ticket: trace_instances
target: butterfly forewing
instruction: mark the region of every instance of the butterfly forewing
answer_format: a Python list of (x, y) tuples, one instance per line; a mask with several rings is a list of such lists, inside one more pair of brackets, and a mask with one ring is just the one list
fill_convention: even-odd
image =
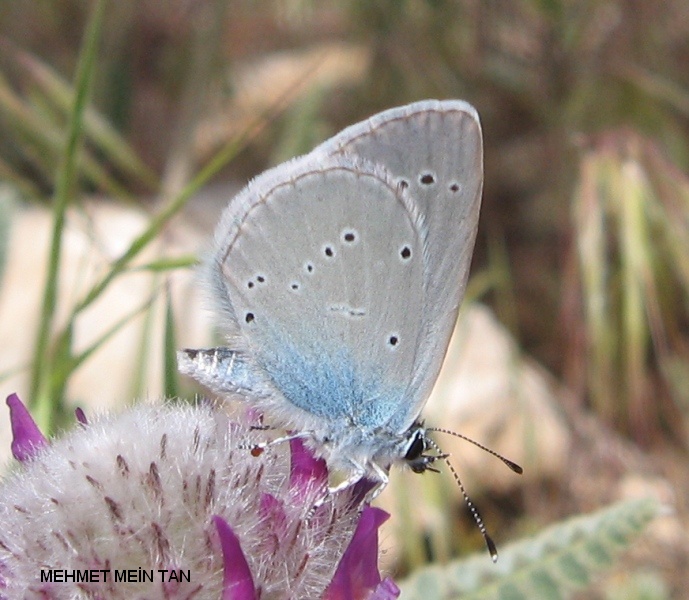
[(260, 177), (231, 203), (223, 219), (225, 230), (217, 237), (225, 242), (216, 250), (215, 262), (237, 330), (244, 346), (288, 401), (315, 415), (333, 420), (345, 416), (358, 426), (371, 429), (386, 425), (398, 417), (413, 376), (424, 324), (424, 268), (420, 218), (413, 197), (382, 168), (373, 163), (344, 155), (327, 156), (307, 155)]

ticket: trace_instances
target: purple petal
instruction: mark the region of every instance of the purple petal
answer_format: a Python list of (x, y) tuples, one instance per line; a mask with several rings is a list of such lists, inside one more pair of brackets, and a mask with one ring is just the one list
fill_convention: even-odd
[(377, 567), (378, 549), (378, 527), (390, 517), (387, 513), (380, 509), (367, 506), (362, 513), (351, 541), (343, 555), (331, 582), (328, 587), (324, 596), (324, 600), (361, 600), (370, 597), (371, 592), (378, 593), (388, 593), (388, 596), (382, 595), (378, 597), (382, 600), (389, 597), (390, 588), (381, 587), (381, 578)]
[(352, 493), (352, 503), (356, 505), (362, 504), (366, 499), (369, 493), (378, 483), (364, 477), (351, 487)]
[(44, 447), (48, 445), (48, 441), (42, 434), (26, 408), (15, 392), (7, 397), (6, 402), (10, 410), (10, 418), (13, 437), (11, 445), (11, 450), (14, 457), (18, 461), (23, 462), (32, 458)]
[(257, 597), (251, 572), (237, 537), (227, 522), (220, 516), (214, 515), (212, 519), (219, 536), (223, 557), (223, 592), (221, 600), (257, 600)]
[(79, 407), (78, 406), (75, 410), (75, 416), (78, 422), (82, 424), (83, 425), (88, 425), (88, 421), (86, 416), (83, 410)]
[(316, 486), (326, 486), (328, 474), (326, 464), (324, 460), (315, 458), (312, 452), (304, 445), (303, 440), (299, 438), (290, 440), (291, 458), (289, 488), (298, 492), (303, 492)]
[(365, 600), (396, 600), (400, 595), (401, 591), (391, 578), (386, 577), (376, 588), (371, 596), (370, 596)]

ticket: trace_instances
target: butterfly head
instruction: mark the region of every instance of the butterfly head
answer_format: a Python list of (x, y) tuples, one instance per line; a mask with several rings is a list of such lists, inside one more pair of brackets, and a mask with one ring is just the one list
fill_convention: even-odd
[(401, 450), (402, 461), (416, 473), (422, 473), (428, 470), (438, 472), (437, 469), (431, 466), (436, 460), (444, 460), (449, 456), (446, 454), (426, 454), (426, 450), (433, 449), (438, 451), (437, 445), (431, 441), (422, 422), (416, 422), (407, 430)]

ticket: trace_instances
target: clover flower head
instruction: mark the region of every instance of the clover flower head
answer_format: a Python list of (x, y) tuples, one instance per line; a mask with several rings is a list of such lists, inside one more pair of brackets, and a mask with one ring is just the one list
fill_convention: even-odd
[(361, 489), (335, 495), (313, 511), (327, 484), (327, 469), (298, 441), (272, 446), (256, 457), (245, 446), (264, 440), (266, 436), (211, 405), (192, 406), (183, 404), (138, 405), (117, 416), (107, 416), (88, 422), (81, 412), (78, 425), (61, 439), (46, 440), (17, 396), (8, 396), (13, 434), (12, 453), (20, 463), (0, 484), (0, 599), (26, 598), (179, 599), (265, 600), (286, 598), (338, 600), (393, 600), (400, 592), (391, 579), (382, 580), (377, 567), (378, 527), (388, 516), (381, 510), (361, 505)]

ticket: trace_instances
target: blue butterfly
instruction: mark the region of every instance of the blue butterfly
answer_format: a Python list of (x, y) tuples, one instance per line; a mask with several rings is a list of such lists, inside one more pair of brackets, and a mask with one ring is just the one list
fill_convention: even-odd
[(477, 111), (465, 101), (426, 101), (388, 110), (344, 130), (309, 153), (262, 173), (230, 201), (216, 230), (214, 251), (205, 268), (228, 332), (228, 347), (179, 352), (179, 369), (219, 394), (244, 397), (274, 422), (308, 439), (330, 467), (348, 474), (343, 482), (329, 490), (333, 493), (349, 487), (365, 477), (377, 483), (373, 496), (387, 484), (390, 465), (402, 461), (418, 473), (432, 468), (432, 462), (445, 457), (427, 435), (419, 416), (439, 373), (466, 286), (478, 222), (483, 176), (482, 135)]

